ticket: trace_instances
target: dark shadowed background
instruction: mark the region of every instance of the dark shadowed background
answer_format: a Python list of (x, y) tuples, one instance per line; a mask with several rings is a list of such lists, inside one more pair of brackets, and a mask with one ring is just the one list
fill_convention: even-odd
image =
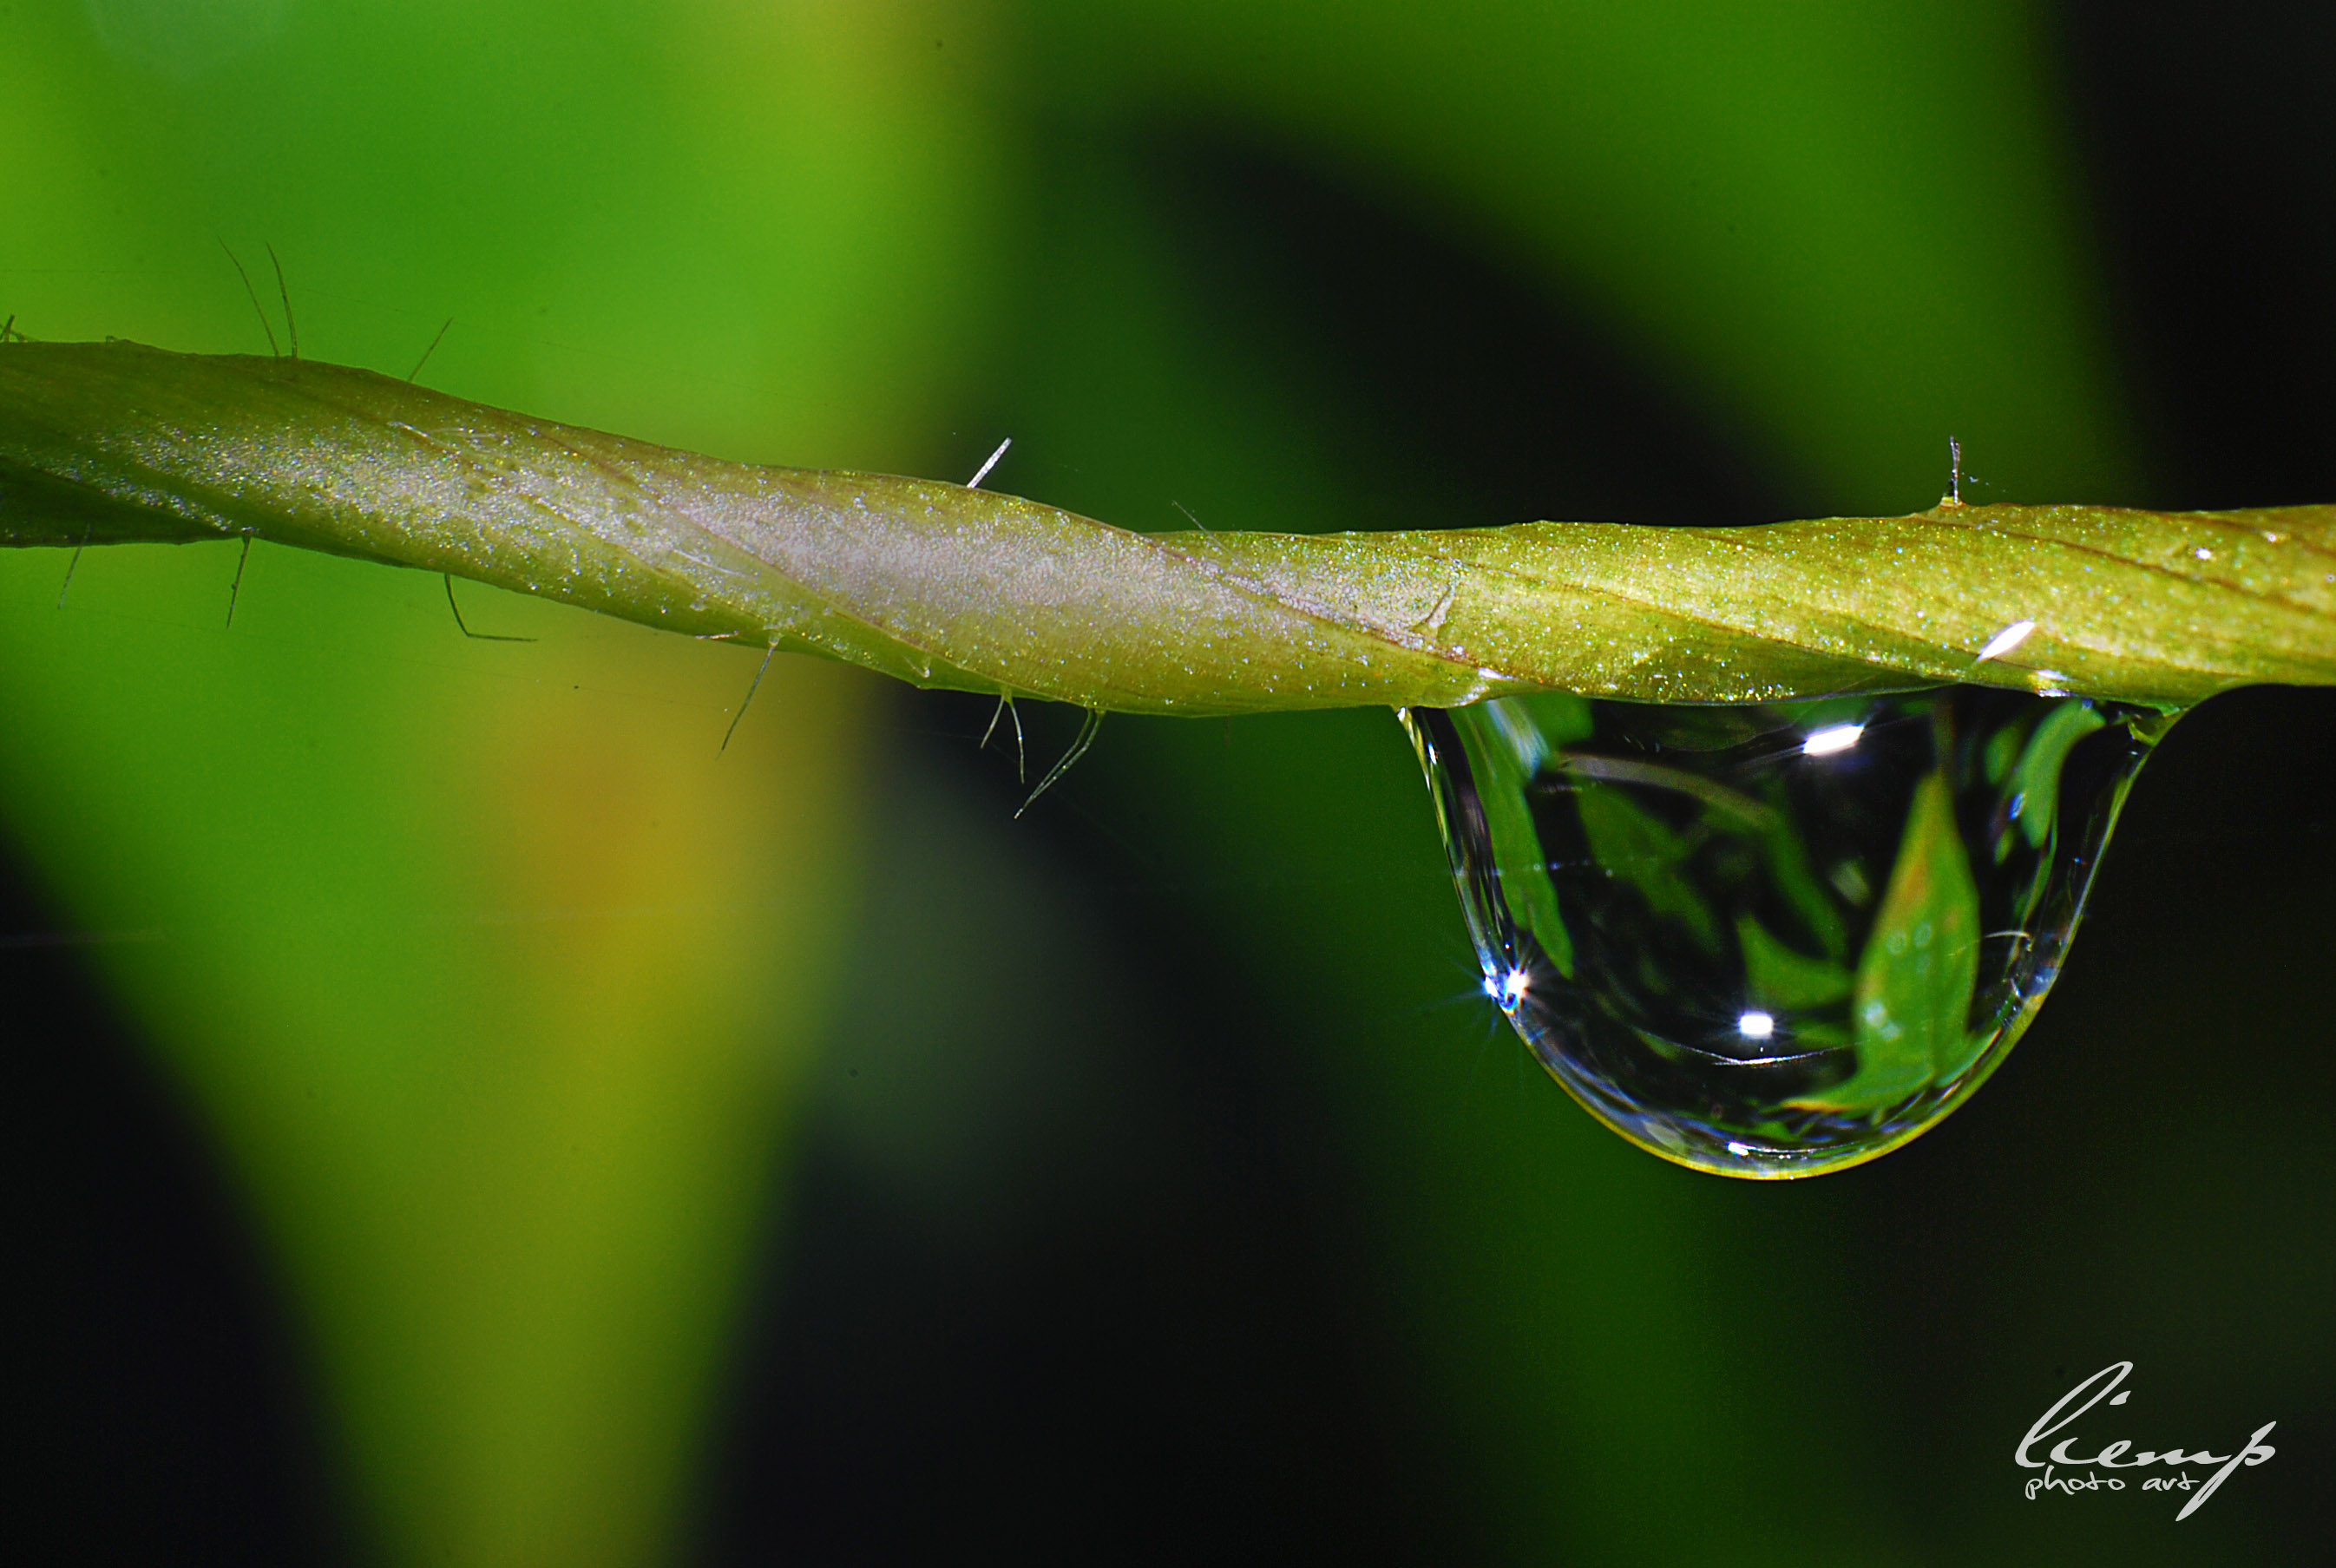
[[(26, 1493), (5, 1530), (56, 1555), (162, 1562), (839, 1562), (978, 1559), (2165, 1563), (2321, 1561), (2331, 1403), (2336, 696), (2269, 688), (2220, 697), (2179, 725), (2137, 784), (2064, 979), (2028, 1037), (1971, 1105), (1901, 1154), (1815, 1183), (1729, 1183), (1640, 1154), (1573, 1108), (1483, 1003), (1416, 767), (1387, 714), (1105, 723), (1094, 753), (1023, 818), (1012, 735), (983, 700), (814, 673), (757, 696), (724, 775), (711, 755), (753, 662), (473, 589), (467, 613), (539, 644), (462, 644), (425, 578), (261, 552), (222, 630), (230, 551), (92, 553), (60, 610), (61, 552), (2, 561), (0, 1024), (9, 1063), (9, 1417)], [(2336, 20), (2305, 5), (1807, 7), (1491, 5), (1445, 25), (1381, 8), (980, 6), (589, 9), (323, 19), (297, 3), (0, 5), (0, 194), (24, 222), (0, 240), (0, 311), (34, 336), (138, 336), (191, 349), (261, 347), (222, 238), (265, 286), (275, 245), (311, 353), (402, 373), (451, 314), (427, 379), (453, 391), (738, 456), (962, 475), (1012, 434), (992, 484), (1139, 529), (1457, 526), (1548, 517), (1730, 523), (1929, 503), (1958, 433), (1984, 499), (2221, 507), (2336, 500)], [(2160, 1496), (2022, 1497), (2013, 1444), (2061, 1391), (2123, 1359), (2136, 1392), (2113, 1437), (2223, 1451), (2269, 1419), (2279, 1451), (2179, 1525)], [(1061, 754), (1077, 715), (1024, 709), (1033, 766)]]

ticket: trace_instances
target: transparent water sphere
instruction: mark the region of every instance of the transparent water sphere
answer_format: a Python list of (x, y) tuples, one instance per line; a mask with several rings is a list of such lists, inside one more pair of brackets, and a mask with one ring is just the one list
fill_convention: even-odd
[(1745, 1178), (1794, 1177), (1841, 1168), (1883, 1154), (1935, 1124), (1982, 1083), (2023, 1030), (2056, 979), (2127, 788), (2175, 715), (2105, 702), (1956, 687), (1907, 693), (1745, 706), (1625, 704), (1550, 693), (1402, 715), (1432, 786), (1485, 991), (1548, 1070), (1590, 1111), (1640, 1146), (1690, 1167)]

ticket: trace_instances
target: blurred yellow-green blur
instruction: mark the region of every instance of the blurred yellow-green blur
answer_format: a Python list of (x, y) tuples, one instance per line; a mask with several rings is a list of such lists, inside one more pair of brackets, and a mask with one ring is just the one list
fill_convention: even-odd
[[(800, 1071), (830, 1008), (855, 905), (855, 792), (866, 677), (791, 660), (771, 670), (727, 755), (716, 755), (755, 659), (472, 591), (470, 625), (535, 643), (464, 640), (433, 579), (260, 550), (227, 618), (234, 547), (93, 552), (58, 606), (64, 559), (43, 551), (0, 560), (0, 758), (9, 827), (75, 920), (102, 934), (105, 969), (216, 1129), (270, 1237), (336, 1406), (352, 1500), (394, 1561), (633, 1564), (668, 1549)], [(966, 365), (994, 288), (1003, 149), (983, 15), (958, 6), (185, 5), (103, 1), (0, 11), (0, 311), (41, 337), (126, 336), (190, 349), (264, 350), (263, 333), (223, 248), (242, 261), (288, 347), (268, 247), (283, 260), (302, 353), (405, 374), (452, 317), (424, 374), (460, 394), (745, 458), (914, 466), (924, 413)]]

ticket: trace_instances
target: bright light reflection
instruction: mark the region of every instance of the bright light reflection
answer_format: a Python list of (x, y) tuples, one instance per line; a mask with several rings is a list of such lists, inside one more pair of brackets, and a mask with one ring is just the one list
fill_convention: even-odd
[(2037, 623), (2031, 619), (2022, 619), (2007, 626), (1987, 643), (1977, 656), (1981, 662), (1997, 658), (2009, 652), (2025, 639), (2035, 628)]
[(1752, 1010), (1741, 1014), (1737, 1024), (1739, 1034), (1749, 1039), (1767, 1039), (1773, 1036), (1775, 1029), (1775, 1020), (1772, 1015), (1765, 1011)]
[(1814, 756), (1835, 755), (1854, 748), (1861, 739), (1864, 725), (1855, 723), (1825, 726), (1811, 732), (1806, 736), (1802, 748), (1805, 755)]
[(1527, 989), (1529, 979), (1524, 970), (1513, 969), (1497, 977), (1492, 974), (1486, 974), (1482, 982), (1483, 990), (1505, 1011), (1514, 1009), (1522, 999)]

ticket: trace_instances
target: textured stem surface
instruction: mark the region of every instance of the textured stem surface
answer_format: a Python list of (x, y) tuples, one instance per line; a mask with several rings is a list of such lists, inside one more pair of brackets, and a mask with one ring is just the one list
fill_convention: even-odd
[(1552, 687), (1638, 701), (1756, 701), (1961, 680), (2176, 706), (2253, 682), (2336, 684), (2336, 505), (2181, 514), (2088, 506), (1956, 506), (1905, 516), (1700, 529), (1544, 521), (1487, 529), (1316, 535), (1131, 532), (1027, 500), (936, 481), (734, 463), (486, 407), (363, 370), (287, 358), (191, 355), (115, 343), (0, 345), (0, 544), (55, 546), (249, 537), (459, 575), (682, 632), (841, 658), (919, 684), (1063, 700), (1094, 709), (1202, 715), (1360, 705), (1452, 706), (1509, 691)]

